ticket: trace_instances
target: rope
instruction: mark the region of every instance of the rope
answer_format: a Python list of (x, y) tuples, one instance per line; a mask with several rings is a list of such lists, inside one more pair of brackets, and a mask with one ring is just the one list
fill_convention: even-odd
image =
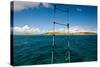
[(55, 24), (62, 25), (63, 26), (67, 26), (67, 24), (64, 24), (55, 22)]
[(70, 64), (70, 46), (69, 35), (70, 35), (69, 30), (69, 9), (67, 7), (67, 27), (68, 31), (67, 34), (68, 32), (67, 38), (69, 39), (67, 39), (68, 51), (68, 61)]
[(69, 35), (70, 34), (69, 31), (69, 24), (67, 24), (68, 33), (67, 31), (68, 35), (67, 36), (68, 39), (67, 39), (68, 51), (68, 61), (70, 64), (70, 46)]
[(55, 63), (54, 62), (54, 52), (55, 40), (55, 22), (56, 24), (55, 19), (55, 15), (56, 9), (56, 5), (54, 5), (54, 14), (53, 19), (54, 17), (53, 28), (53, 40), (52, 47), (52, 51), (51, 64)]
[[(55, 4), (54, 7), (54, 12), (53, 19), (54, 17), (53, 28), (53, 39), (52, 46), (52, 50), (51, 63), (52, 65), (54, 62), (54, 51), (55, 47), (54, 49), (55, 43), (55, 24), (59, 25), (63, 25), (63, 26), (67, 27), (68, 31), (67, 30), (68, 35), (67, 36), (68, 40), (67, 38), (68, 51), (67, 50), (68, 54), (68, 59), (66, 58), (65, 60), (69, 62), (70, 62), (70, 47), (69, 34), (69, 9), (65, 10), (67, 11), (60, 9), (58, 9)], [(57, 23), (55, 20), (56, 9), (57, 10), (59, 10), (63, 12), (67, 12), (67, 24)]]

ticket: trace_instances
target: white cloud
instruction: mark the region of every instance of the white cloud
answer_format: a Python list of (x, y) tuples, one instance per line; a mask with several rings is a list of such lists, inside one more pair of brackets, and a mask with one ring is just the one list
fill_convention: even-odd
[(70, 31), (73, 32), (96, 32), (96, 29), (92, 29), (94, 28), (90, 26), (72, 26), (71, 28), (70, 26)]
[(51, 7), (50, 6), (50, 4), (46, 3), (42, 3), (43, 6), (47, 8)]
[(20, 34), (24, 35), (24, 34), (28, 35), (33, 34), (37, 34), (41, 33), (40, 29), (38, 28), (34, 28), (30, 27), (27, 25), (26, 25), (22, 27), (15, 27), (13, 28), (14, 32), (14, 34)]
[(84, 29), (78, 26), (74, 26), (70, 28), (70, 31), (73, 32), (82, 32)]
[[(71, 26), (69, 29), (70, 33), (81, 32), (96, 32), (96, 29), (92, 29), (94, 28), (90, 26)], [(68, 31), (66, 27), (61, 27), (63, 28), (59, 28), (55, 29), (55, 32), (67, 32)], [(54, 30), (49, 31), (52, 32)]]
[(14, 11), (18, 11), (30, 8), (38, 8), (40, 4), (45, 7), (47, 8), (51, 5), (47, 3), (34, 2), (21, 1), (14, 1)]
[[(46, 30), (45, 28), (45, 30), (37, 28), (34, 28), (27, 25), (24, 26), (20, 27), (18, 27), (18, 26), (13, 28), (14, 32), (14, 34), (25, 35), (39, 34), (45, 33), (48, 32), (53, 32), (52, 28), (51, 30)], [(84, 27), (77, 26), (73, 26), (69, 28), (70, 33), (81, 32), (97, 32), (94, 30), (90, 28), (92, 27), (87, 28), (89, 27), (86, 27), (82, 26)], [(63, 28), (59, 28), (55, 29), (55, 32), (67, 32), (68, 31), (66, 27), (61, 27)]]

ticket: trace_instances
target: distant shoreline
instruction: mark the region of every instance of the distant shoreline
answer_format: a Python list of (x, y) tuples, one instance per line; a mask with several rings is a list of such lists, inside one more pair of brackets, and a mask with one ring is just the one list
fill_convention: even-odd
[[(54, 36), (52, 35), (47, 35), (40, 34), (36, 35), (12, 35), (15, 36)], [(69, 36), (83, 36), (88, 35), (86, 36), (91, 35), (98, 35), (96, 34), (86, 34), (76, 35), (72, 35), (70, 34)], [(67, 36), (69, 35), (55, 35), (58, 36)]]
[(21, 36), (19, 35), (23, 36), (28, 35), (26, 36), (37, 35), (63, 35), (61, 36), (66, 35), (97, 35), (97, 33), (93, 32), (77, 32), (68, 34), (63, 32), (45, 32), (47, 33), (37, 34), (14, 34), (12, 35), (17, 35)]
[(69, 34), (62, 32), (46, 32), (48, 33), (44, 33), (44, 35), (97, 35), (97, 33), (93, 32), (81, 32), (69, 33)]

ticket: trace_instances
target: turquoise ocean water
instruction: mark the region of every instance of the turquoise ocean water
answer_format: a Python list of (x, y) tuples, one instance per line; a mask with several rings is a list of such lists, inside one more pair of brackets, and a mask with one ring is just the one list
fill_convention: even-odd
[[(13, 43), (14, 47), (13, 46), (14, 54), (13, 52), (14, 58), (14, 65), (30, 65), (45, 64), (50, 64), (51, 62), (51, 58), (52, 44), (52, 40), (53, 42), (52, 37), (54, 36), (48, 35), (14, 35), (14, 39)], [(69, 62), (64, 59), (68, 58), (68, 50), (70, 50), (70, 62), (79, 62), (92, 61), (96, 61), (97, 59), (97, 35), (76, 35), (70, 36), (70, 48), (68, 49), (67, 41), (67, 37), (63, 35), (57, 35), (56, 37), (55, 35), (55, 40), (54, 55), (54, 63), (67, 63)]]

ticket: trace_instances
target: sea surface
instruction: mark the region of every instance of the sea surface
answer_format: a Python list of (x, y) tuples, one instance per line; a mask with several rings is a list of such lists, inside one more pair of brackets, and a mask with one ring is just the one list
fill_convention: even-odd
[[(14, 52), (13, 54), (14, 60), (14, 65), (29, 65), (46, 64), (51, 64), (51, 59), (52, 53), (51, 55), (52, 49), (53, 36), (51, 35), (14, 35), (13, 48), (12, 48)], [(54, 56), (53, 63), (69, 63), (68, 54), (69, 51), (70, 53), (70, 62), (81, 62), (92, 61), (96, 61), (97, 59), (97, 35), (73, 35), (69, 37), (69, 39), (68, 38), (67, 36), (63, 35), (56, 35), (55, 38), (54, 52)], [(69, 41), (69, 43), (70, 47), (68, 47), (68, 39)]]

